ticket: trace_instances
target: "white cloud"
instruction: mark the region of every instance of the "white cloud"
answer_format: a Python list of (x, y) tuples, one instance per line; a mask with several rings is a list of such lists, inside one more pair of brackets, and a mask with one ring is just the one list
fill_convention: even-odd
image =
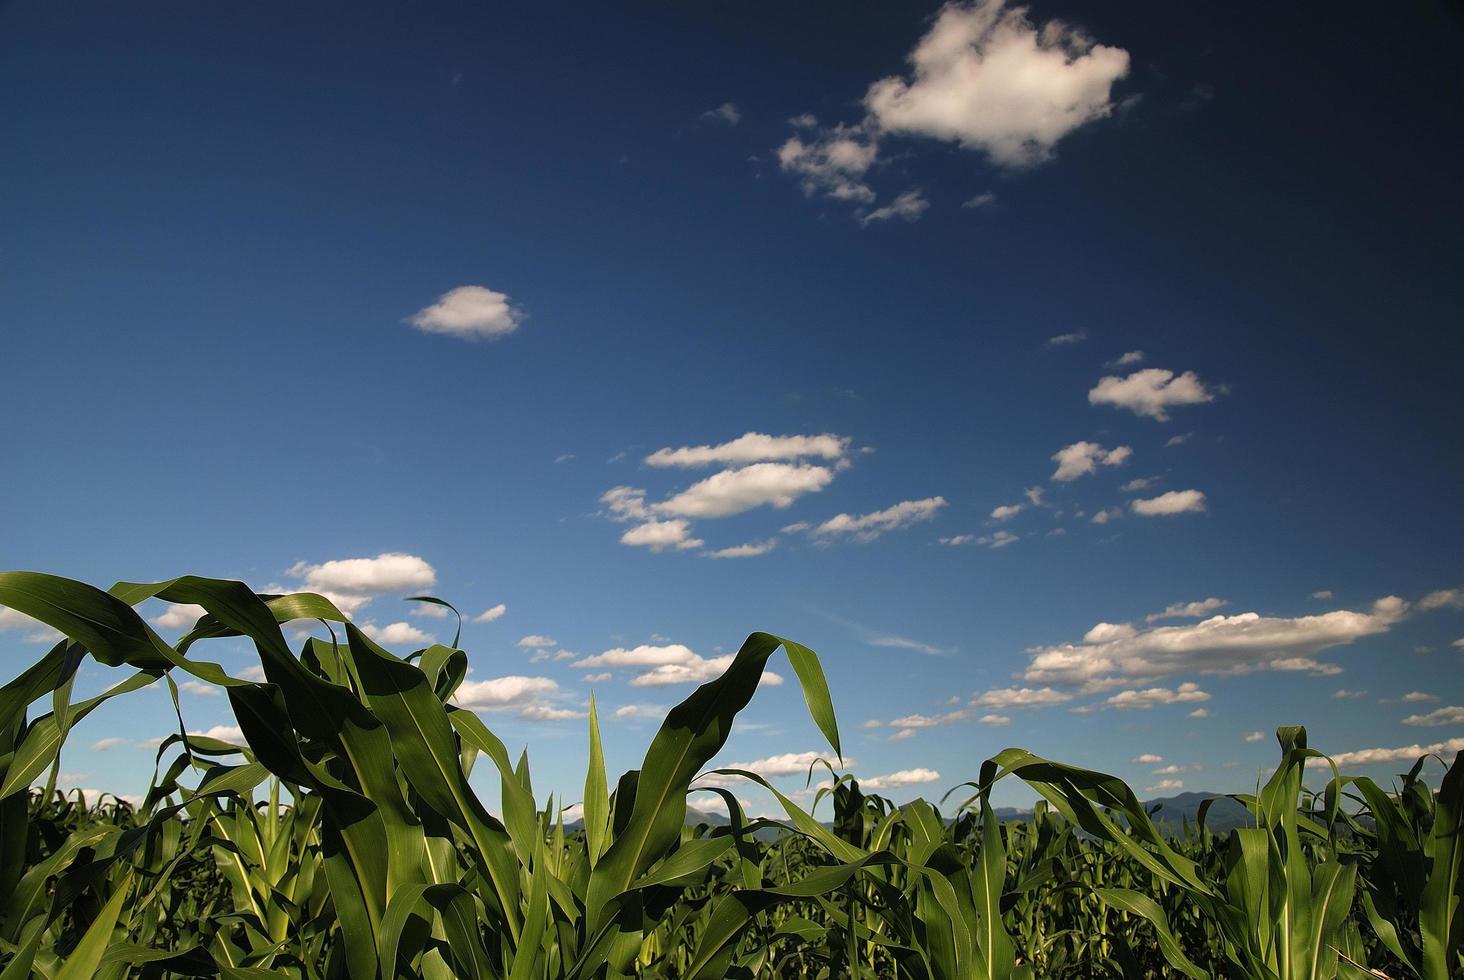
[(1423, 597), (1418, 604), (1419, 610), (1429, 610), (1445, 608), (1454, 609), (1464, 609), (1464, 587), (1434, 591)]
[(471, 622), (478, 623), (488, 623), (496, 621), (506, 613), (506, 604), (500, 603), (486, 610), (482, 613), (472, 618)]
[(539, 721), (558, 721), (584, 718), (589, 715), (585, 710), (561, 708), (541, 703), (530, 703), (519, 710), (518, 716), (525, 719)]
[(939, 771), (921, 767), (902, 770), (882, 776), (872, 777), (860, 780), (861, 787), (867, 789), (890, 789), (933, 782), (941, 778)]
[(586, 675), (583, 679), (586, 683), (600, 683), (608, 681), (614, 676), (609, 671)]
[(1100, 466), (1117, 466), (1128, 460), (1133, 453), (1129, 446), (1120, 446), (1110, 450), (1096, 443), (1085, 441), (1080, 441), (1063, 448), (1050, 458), (1059, 464), (1051, 479), (1061, 482), (1069, 482), (1094, 472)]
[[(796, 775), (803, 776), (808, 774), (811, 767), (821, 759), (827, 758), (824, 753), (809, 751), (798, 753), (785, 753), (755, 760), (718, 764), (716, 768), (726, 768), (750, 771), (769, 779)], [(846, 766), (852, 767), (854, 763), (852, 759), (845, 759)], [(701, 780), (704, 784), (710, 780)]]
[(1287, 657), (1271, 661), (1267, 665), (1268, 669), (1293, 672), (1306, 672), (1316, 676), (1334, 676), (1343, 672), (1341, 667), (1334, 664), (1322, 663), (1308, 657)]
[(758, 462), (734, 469), (723, 470), (694, 484), (680, 493), (654, 506), (655, 512), (682, 517), (717, 518), (731, 516), (766, 504), (782, 510), (804, 494), (821, 491), (834, 479), (834, 471), (826, 466), (777, 462)]
[(1131, 762), (1141, 764), (1156, 764), (1163, 761), (1163, 757), (1159, 755), (1150, 753), (1145, 753), (1131, 759)]
[[(1342, 610), (1297, 618), (1265, 617), (1251, 611), (1230, 616), (1218, 615), (1194, 624), (1157, 627), (1096, 642), (1068, 643), (1029, 649), (1032, 660), (1022, 677), (1029, 683), (1074, 685), (1093, 691), (1121, 685), (1123, 678), (1157, 678), (1185, 672), (1238, 673), (1267, 668), (1298, 669), (1296, 660), (1330, 647), (1347, 644), (1364, 637), (1384, 633), (1405, 615), (1409, 604), (1395, 596), (1378, 600), (1369, 613)], [(1313, 663), (1299, 668), (1315, 670), (1324, 666)]]
[(849, 126), (839, 125), (804, 134), (791, 136), (776, 152), (782, 171), (798, 176), (804, 193), (810, 197), (820, 193), (835, 199), (868, 204), (876, 198), (874, 192), (863, 180), (878, 155), (878, 141), (874, 134), (863, 125)]
[(768, 539), (762, 541), (752, 542), (711, 551), (704, 552), (705, 556), (710, 558), (721, 559), (754, 557), (769, 553), (777, 546), (777, 539)]
[(1107, 404), (1162, 421), (1168, 420), (1170, 407), (1211, 402), (1214, 397), (1194, 372), (1188, 371), (1176, 376), (1174, 372), (1165, 369), (1149, 368), (1137, 371), (1124, 378), (1105, 376), (1088, 394), (1089, 402), (1094, 405)]
[(221, 696), (222, 692), (217, 686), (202, 681), (189, 679), (183, 681), (177, 686), (183, 691), (197, 696), (214, 697)]
[(1146, 357), (1145, 352), (1141, 350), (1133, 350), (1125, 353), (1111, 363), (1112, 365), (1118, 367), (1128, 366), (1143, 362)]
[(1199, 688), (1198, 683), (1186, 682), (1173, 689), (1155, 687), (1141, 690), (1133, 689), (1121, 691), (1108, 698), (1105, 703), (1116, 710), (1146, 710), (1158, 705), (1209, 701), (1211, 696)]
[(723, 444), (659, 449), (646, 457), (644, 463), (654, 467), (701, 467), (711, 465), (743, 465), (756, 462), (775, 461), (789, 462), (811, 457), (835, 461), (845, 458), (851, 439), (826, 433), (817, 435), (774, 436), (755, 432), (749, 432)]
[(261, 665), (256, 664), (248, 666), (238, 672), (237, 676), (242, 679), (261, 683), (267, 680), (266, 675)]
[(1130, 507), (1134, 513), (1144, 516), (1167, 516), (1190, 512), (1202, 512), (1206, 510), (1206, 497), (1203, 492), (1193, 489), (1178, 491), (1170, 491), (1153, 498), (1131, 500)]
[(1136, 629), (1129, 623), (1116, 624), (1103, 622), (1095, 625), (1084, 635), (1083, 642), (1089, 644), (1132, 639), (1137, 633)]
[(623, 522), (650, 519), (651, 513), (645, 502), (646, 490), (622, 485), (611, 488), (601, 495), (600, 499), (610, 511), (611, 519)]
[(1197, 708), (1187, 714), (1190, 717), (1199, 719), (1208, 718), (1210, 714), (1209, 710), (1205, 708)]
[(1191, 771), (1198, 767), (1183, 765), (1171, 764), (1151, 771), (1153, 775), (1176, 775)]
[(225, 725), (215, 725), (205, 730), (191, 730), (187, 733), (191, 736), (198, 736), (240, 745), (246, 744), (241, 728), (237, 726)]
[(1439, 700), (1439, 696), (1424, 692), (1413, 691), (1404, 695), (1401, 701), (1405, 703), (1431, 702)]
[[(1370, 748), (1336, 754), (1330, 757), (1340, 767), (1367, 765), (1394, 762), (1412, 763), (1424, 755), (1438, 755), (1450, 761), (1453, 754), (1464, 751), (1464, 738), (1454, 738), (1445, 741), (1424, 745), (1417, 744), (1394, 748)], [(1325, 758), (1314, 758), (1307, 761), (1307, 766), (1313, 768), (1327, 768), (1328, 764)]]
[(622, 534), (619, 540), (624, 545), (646, 547), (655, 552), (660, 552), (668, 549), (687, 550), (702, 546), (705, 541), (691, 536), (690, 523), (684, 519), (679, 518), (667, 520), (652, 520), (629, 529)]
[(916, 523), (932, 519), (946, 504), (946, 500), (940, 496), (930, 498), (903, 501), (888, 508), (858, 516), (841, 513), (819, 525), (813, 533), (820, 535), (850, 534), (860, 541), (871, 541), (886, 532), (903, 528)]
[(961, 208), (977, 210), (988, 210), (996, 207), (997, 201), (997, 194), (988, 191), (976, 194), (962, 203)]
[(424, 308), (409, 318), (408, 322), (423, 332), (443, 334), (470, 340), (493, 339), (515, 332), (524, 317), (522, 311), (511, 305), (507, 295), (482, 286), (470, 285), (455, 288), (441, 295), (437, 302)]
[(887, 741), (903, 741), (917, 736), (917, 730), (912, 728), (901, 729), (895, 732), (888, 737)]
[(1333, 598), (1334, 594), (1332, 590), (1319, 590), (1311, 593), (1310, 598), (1318, 600), (1329, 600)]
[(1130, 493), (1149, 488), (1158, 482), (1157, 478), (1149, 477), (1145, 478), (1135, 478), (1123, 484), (1120, 488), (1121, 492)]
[(287, 574), (302, 581), (301, 590), (319, 594), (333, 602), (346, 616), (354, 615), (374, 597), (388, 592), (429, 589), (436, 583), (436, 573), (432, 566), (419, 556), (401, 553), (383, 553), (373, 558), (336, 559), (317, 564), (298, 562), (287, 570)]
[(1045, 488), (1037, 486), (1026, 488), (1024, 493), (1030, 504), (1035, 507), (1040, 507), (1047, 506), (1044, 500)]
[(1452, 642), (1451, 646), (1464, 652), (1464, 638), (1460, 638)]
[(968, 544), (973, 544), (988, 547), (994, 549), (1002, 548), (1019, 540), (1021, 536), (1005, 530), (999, 530), (990, 535), (976, 535), (966, 534), (940, 538), (939, 543), (949, 546), (960, 546)]
[(1116, 519), (1120, 519), (1123, 515), (1123, 511), (1117, 507), (1108, 507), (1094, 513), (1091, 518), (1091, 523), (1101, 525), (1105, 525)]
[(618, 707), (613, 714), (616, 719), (660, 719), (664, 717), (668, 710), (665, 706), (650, 704), (652, 705), (629, 704)]
[(1049, 349), (1081, 343), (1087, 340), (1087, 331), (1075, 331), (1049, 337), (1043, 344)]
[(1252, 731), (1244, 734), (1244, 740), (1247, 742), (1258, 742), (1264, 740), (1266, 736), (1264, 732), (1260, 731)]
[(999, 505), (991, 511), (990, 516), (993, 520), (1004, 521), (1014, 517), (1026, 509), (1027, 504), (1021, 503), (1007, 505)]
[(992, 689), (979, 695), (973, 700), (972, 704), (1002, 709), (1048, 706), (1067, 702), (1073, 700), (1074, 695), (1048, 687), (1038, 688), (1010, 688)]
[(978, 718), (979, 723), (997, 727), (1009, 725), (1011, 720), (1008, 716), (993, 713), (983, 715)]
[[(735, 654), (728, 654), (713, 658), (699, 658), (691, 662), (661, 665), (631, 678), (630, 685), (636, 687), (650, 687), (689, 683), (703, 683), (720, 677), (733, 662)], [(783, 682), (782, 676), (774, 672), (763, 670), (760, 686), (780, 686)]]
[(419, 602), (411, 609), (410, 614), (419, 618), (432, 618), (436, 619), (449, 617), (450, 613), (445, 606), (424, 602)]
[(921, 190), (917, 188), (899, 194), (891, 203), (865, 213), (859, 219), (861, 225), (867, 226), (872, 223), (898, 218), (910, 222), (918, 220), (929, 207), (929, 202), (925, 199)]
[(1343, 688), (1335, 691), (1332, 696), (1334, 699), (1343, 700), (1354, 700), (1365, 696), (1368, 692), (1365, 690), (1351, 690)]
[(611, 667), (652, 667), (664, 665), (693, 663), (701, 659), (693, 650), (681, 644), (671, 644), (663, 646), (641, 645), (632, 649), (615, 648), (575, 661), (573, 666), (583, 669)]
[(551, 678), (535, 676), (509, 675), (501, 677), (479, 680), (465, 680), (458, 688), (453, 697), (454, 702), (466, 709), (477, 711), (501, 711), (514, 710), (521, 711), (531, 706), (543, 704), (543, 699), (558, 692), (558, 684)]
[(16, 610), (6, 607), (0, 607), (0, 631), (16, 631), (23, 632), (25, 641), (29, 643), (54, 643), (60, 640), (64, 634)]
[(1149, 614), (1145, 617), (1146, 622), (1152, 622), (1165, 619), (1184, 618), (1201, 618), (1229, 604), (1227, 600), (1211, 597), (1203, 600), (1181, 603), (1172, 603), (1160, 612)]
[(362, 632), (378, 643), (385, 645), (428, 644), (434, 642), (434, 636), (404, 621), (389, 624), (383, 627), (378, 627), (373, 624), (367, 624), (362, 627)]
[(735, 126), (741, 121), (741, 113), (736, 105), (731, 102), (726, 102), (713, 109), (701, 113), (699, 118), (704, 121), (720, 123), (731, 126)]
[(1172, 448), (1182, 445), (1190, 440), (1195, 433), (1192, 432), (1171, 436), (1164, 444), (1165, 448)]
[(92, 750), (98, 752), (105, 752), (117, 747), (128, 744), (128, 740), (120, 737), (107, 737), (96, 741), (91, 746)]
[(194, 604), (175, 604), (168, 605), (164, 612), (149, 621), (153, 624), (166, 629), (191, 629), (200, 617), (206, 614), (206, 610), (202, 606)]
[(1453, 725), (1464, 724), (1464, 707), (1456, 706), (1448, 706), (1439, 708), (1425, 714), (1417, 714), (1409, 716), (1403, 719), (1404, 725), (1434, 727), (1444, 725)]
[(889, 77), (872, 84), (865, 98), (866, 107), (884, 130), (951, 141), (986, 154), (995, 164), (1021, 168), (1047, 160), (1058, 142), (1077, 127), (1111, 114), (1110, 87), (1128, 72), (1129, 56), (1123, 49), (1095, 44), (1078, 30), (1053, 19), (1039, 28), (1027, 19), (1025, 8), (1005, 9), (1001, 0), (977, 0), (971, 3), (948, 3), (909, 56), (914, 78)]
[(1152, 785), (1145, 788), (1144, 792), (1169, 792), (1182, 790), (1184, 786), (1183, 780), (1177, 779), (1163, 779)]
[(914, 714), (894, 719), (889, 722), (890, 727), (915, 729), (937, 727), (957, 723), (969, 719), (969, 714), (963, 710), (958, 710), (938, 715), (933, 715)]

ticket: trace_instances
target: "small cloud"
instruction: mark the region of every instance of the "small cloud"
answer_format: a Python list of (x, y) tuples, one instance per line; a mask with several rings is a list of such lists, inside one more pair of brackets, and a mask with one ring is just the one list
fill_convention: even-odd
[(220, 689), (214, 685), (196, 680), (185, 680), (178, 685), (181, 690), (197, 696), (219, 697), (222, 693)]
[(1332, 590), (1319, 590), (1311, 593), (1310, 598), (1317, 600), (1329, 600), (1333, 598), (1334, 594)]
[(1145, 753), (1131, 759), (1131, 762), (1139, 764), (1156, 764), (1163, 761), (1163, 757), (1159, 755), (1150, 753)]
[(1172, 448), (1182, 445), (1190, 440), (1194, 435), (1193, 431), (1177, 435), (1169, 438), (1164, 444), (1165, 448)]
[(1208, 718), (1210, 713), (1206, 708), (1197, 708), (1188, 713), (1191, 718), (1201, 719)]
[(553, 639), (542, 635), (532, 634), (522, 637), (517, 643), (518, 647), (529, 649), (534, 649), (557, 646), (557, 642)]
[(1017, 503), (1008, 505), (1000, 505), (993, 509), (990, 514), (991, 519), (998, 521), (1004, 521), (1014, 517), (1026, 509), (1027, 505), (1023, 503)]
[(1418, 608), (1423, 611), (1439, 609), (1464, 609), (1464, 587), (1434, 591), (1423, 597), (1418, 604)]
[(726, 102), (714, 108), (701, 113), (699, 117), (702, 121), (722, 124), (735, 127), (741, 120), (742, 116), (737, 106), (731, 102)]
[(625, 531), (620, 538), (620, 543), (634, 547), (646, 547), (657, 553), (670, 549), (675, 550), (688, 550), (698, 548), (704, 544), (703, 540), (692, 536), (689, 522), (681, 518), (666, 520), (651, 520)]
[(425, 645), (433, 642), (433, 636), (404, 621), (391, 623), (383, 627), (367, 624), (362, 627), (362, 632), (376, 642), (387, 646), (416, 644)]
[(1167, 421), (1169, 408), (1204, 403), (1214, 400), (1214, 395), (1191, 370), (1178, 375), (1172, 371), (1156, 368), (1149, 368), (1134, 372), (1125, 378), (1106, 376), (1088, 393), (1089, 403), (1096, 405), (1108, 405), (1161, 421)]
[(1434, 727), (1444, 725), (1457, 725), (1464, 724), (1464, 707), (1458, 706), (1440, 707), (1425, 714), (1412, 715), (1403, 719), (1403, 724), (1414, 726), (1421, 726)]
[(924, 198), (921, 190), (917, 188), (900, 194), (889, 204), (863, 214), (859, 219), (861, 225), (866, 226), (874, 222), (885, 221), (897, 218), (909, 222), (917, 221), (929, 207), (929, 202)]
[(860, 781), (862, 786), (869, 789), (888, 789), (933, 782), (941, 779), (939, 771), (921, 767), (912, 769), (902, 770), (887, 775), (867, 778)]
[(1260, 731), (1252, 731), (1244, 734), (1244, 740), (1247, 742), (1258, 742), (1264, 740), (1266, 736), (1264, 732)]
[(1179, 618), (1205, 618), (1215, 611), (1228, 605), (1229, 601), (1213, 597), (1202, 600), (1180, 603), (1173, 603), (1167, 606), (1160, 612), (1149, 614), (1145, 617), (1146, 622), (1154, 622), (1159, 620)]
[(979, 535), (965, 534), (939, 538), (939, 544), (956, 547), (972, 544), (997, 549), (1007, 546), (1019, 540), (1021, 536), (1005, 530), (999, 530), (990, 535)]
[(1142, 516), (1166, 516), (1194, 512), (1202, 512), (1206, 510), (1206, 497), (1203, 492), (1192, 489), (1178, 491), (1171, 491), (1154, 498), (1133, 500), (1130, 504), (1131, 511)]
[(442, 334), (469, 340), (496, 339), (514, 332), (520, 325), (525, 315), (521, 310), (511, 305), (507, 295), (482, 286), (470, 285), (455, 288), (441, 295), (437, 302), (424, 308), (406, 321), (423, 332)]
[(1045, 341), (1044, 346), (1050, 349), (1077, 344), (1086, 341), (1088, 337), (1086, 331), (1079, 330), (1050, 337)]
[(105, 752), (118, 747), (128, 744), (128, 740), (120, 737), (105, 737), (91, 744), (91, 750), (98, 752)]
[(743, 558), (759, 556), (773, 551), (777, 544), (777, 539), (768, 539), (760, 542), (752, 542), (716, 550), (703, 552), (704, 557), (718, 559)]
[(1146, 358), (1145, 352), (1141, 350), (1133, 350), (1125, 353), (1115, 360), (1110, 362), (1111, 366), (1118, 367), (1128, 366), (1143, 362)]
[(491, 623), (501, 618), (506, 612), (506, 604), (501, 603), (487, 609), (482, 613), (474, 617), (472, 621), (476, 623)]
[(1332, 696), (1334, 699), (1345, 700), (1349, 700), (1362, 698), (1367, 694), (1367, 690), (1352, 690), (1343, 688), (1334, 692)]
[(201, 616), (206, 615), (206, 611), (201, 605), (191, 604), (175, 604), (169, 604), (164, 612), (149, 621), (162, 628), (178, 630), (185, 629), (191, 629)]
[(1136, 478), (1127, 482), (1120, 487), (1121, 491), (1127, 493), (1135, 492), (1149, 488), (1158, 482), (1157, 478), (1150, 477), (1146, 478)]
[(1104, 525), (1123, 516), (1123, 512), (1121, 508), (1115, 506), (1102, 509), (1094, 513), (1091, 518), (1091, 523), (1100, 525)]
[(897, 731), (888, 737), (887, 741), (900, 741), (909, 739), (914, 737), (917, 733), (916, 729), (910, 728), (905, 728)]
[(1050, 458), (1059, 464), (1052, 476), (1053, 481), (1070, 482), (1095, 472), (1099, 466), (1111, 467), (1123, 464), (1132, 456), (1132, 448), (1124, 446), (1108, 449), (1094, 442), (1079, 441), (1061, 449)]
[(962, 208), (976, 210), (990, 210), (995, 208), (997, 203), (997, 197), (993, 192), (987, 191), (976, 194), (962, 203)]
[(820, 524), (812, 533), (823, 536), (852, 535), (857, 541), (870, 542), (884, 533), (932, 519), (947, 503), (944, 497), (937, 496), (923, 499), (903, 501), (888, 508), (858, 516), (842, 513)]
[(982, 724), (996, 727), (1009, 726), (1011, 719), (1007, 716), (994, 713), (983, 715), (977, 720)]
[(1148, 793), (1161, 792), (1172, 792), (1181, 790), (1185, 787), (1183, 780), (1177, 779), (1163, 779), (1153, 785), (1146, 787), (1144, 791)]
[(563, 464), (573, 461), (577, 458), (575, 454), (569, 453), (561, 454), (554, 459), (554, 464)]

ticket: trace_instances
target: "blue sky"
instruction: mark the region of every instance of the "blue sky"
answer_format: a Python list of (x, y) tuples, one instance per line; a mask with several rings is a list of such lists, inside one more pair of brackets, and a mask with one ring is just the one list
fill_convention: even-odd
[[(1277, 724), (1308, 724), (1314, 744), (1385, 777), (1413, 745), (1464, 747), (1464, 530), (1458, 517), (1463, 236), (1459, 12), (1443, 4), (1387, 14), (1328, 10), (1326, 39), (1302, 8), (1225, 19), (1171, 5), (746, 6), (222, 7), (0, 4), (0, 330), (2, 566), (51, 571), (103, 585), (197, 573), (334, 593), (400, 653), (452, 628), (400, 598), (427, 590), (489, 620), (466, 625), (474, 705), (511, 746), (529, 745), (537, 789), (576, 796), (583, 777), (585, 700), (594, 689), (614, 770), (636, 766), (658, 716), (756, 628), (800, 639), (824, 658), (854, 772), (899, 799), (943, 793), (1008, 745), (1119, 773), (1143, 791), (1244, 790), (1274, 757)], [(63, 758), (73, 784), (137, 793), (171, 717), (164, 693), (152, 690), (88, 718)], [(722, 758), (754, 763), (792, 790), (818, 740), (784, 661)], [(0, 661), (11, 676), (45, 649), (31, 623), (0, 612)], [(222, 697), (183, 692), (190, 728), (232, 724)], [(157, 603), (144, 610), (171, 637), (188, 618)], [(226, 644), (215, 658), (243, 672), (252, 654)], [(94, 666), (79, 684), (88, 694), (109, 682)]]

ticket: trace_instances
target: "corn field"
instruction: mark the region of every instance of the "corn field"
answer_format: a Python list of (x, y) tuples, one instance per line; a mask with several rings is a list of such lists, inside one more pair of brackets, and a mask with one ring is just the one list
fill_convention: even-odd
[[(66, 638), (0, 690), (0, 980), (147, 977), (577, 980), (592, 978), (1071, 978), (1220, 977), (1301, 980), (1464, 976), (1460, 875), (1464, 766), (1453, 759), (1436, 794), (1425, 784), (1423, 758), (1390, 788), (1336, 771), (1319, 794), (1302, 785), (1308, 760), (1324, 759), (1299, 728), (1279, 728), (1279, 766), (1255, 795), (1239, 795), (1251, 822), (1220, 836), (1199, 821), (1167, 835), (1124, 781), (1010, 748), (985, 761), (944, 802), (895, 805), (839, 775), (818, 791), (834, 813), (826, 825), (755, 773), (713, 769), (719, 778), (755, 781), (780, 801), (786, 820), (750, 819), (727, 788), (694, 789), (779, 649), (787, 656), (832, 760), (842, 755), (835, 713), (820, 661), (807, 647), (763, 632), (750, 635), (726, 671), (669, 711), (638, 768), (609, 781), (592, 701), (583, 800), (536, 800), (526, 757), (515, 760), (481, 718), (452, 701), (468, 663), (456, 640), (399, 658), (376, 644), (317, 594), (258, 595), (242, 583), (193, 577), (100, 589), (52, 575), (0, 573), (0, 603), (58, 629)], [(101, 704), (162, 680), (178, 701), (178, 679), (217, 685), (227, 696), (244, 737), (239, 745), (188, 733), (183, 725), (159, 747), (157, 772), (141, 805), (69, 797), (54, 786), (67, 732)], [(133, 607), (152, 597), (208, 611), (174, 645), (162, 640)], [(242, 680), (202, 657), (209, 639), (251, 640), (266, 681)], [(989, 800), (994, 784), (1017, 778), (1041, 797), (1030, 820), (1000, 822)], [(73, 701), (76, 672), (89, 657), (123, 678), (100, 695)], [(727, 826), (688, 823), (688, 793), (717, 792), (730, 812)], [(489, 812), (468, 784), (474, 766), (491, 766), (501, 785), (501, 817)], [(289, 647), (281, 623), (323, 620), (334, 638)], [(582, 802), (583, 826), (565, 827), (563, 806)]]

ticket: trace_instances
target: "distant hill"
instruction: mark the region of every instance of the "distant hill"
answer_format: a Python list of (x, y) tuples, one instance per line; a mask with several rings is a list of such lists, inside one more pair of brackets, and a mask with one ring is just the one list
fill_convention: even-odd
[(1213, 833), (1223, 833), (1235, 828), (1253, 824), (1253, 819), (1245, 806), (1220, 794), (1197, 792), (1186, 792), (1170, 797), (1160, 798), (1144, 802), (1147, 810), (1157, 805), (1161, 808), (1152, 814), (1153, 821), (1169, 833), (1178, 833), (1186, 820), (1193, 826), (1196, 822), (1200, 806), (1206, 799), (1215, 799), (1207, 815), (1206, 825)]

